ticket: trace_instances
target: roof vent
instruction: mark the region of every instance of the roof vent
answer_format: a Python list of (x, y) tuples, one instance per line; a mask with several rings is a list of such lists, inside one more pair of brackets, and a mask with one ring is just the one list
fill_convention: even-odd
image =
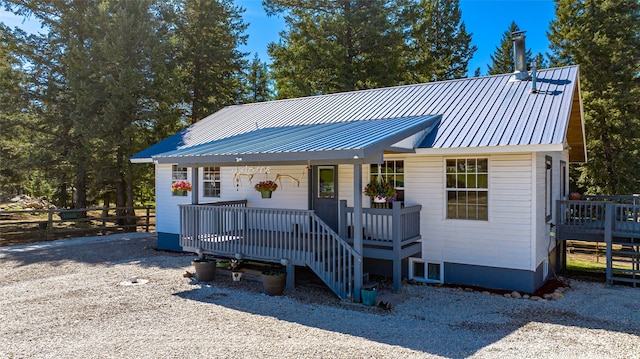
[(526, 65), (526, 56), (525, 37), (524, 33), (527, 31), (517, 31), (512, 33), (513, 44), (514, 50), (514, 64), (515, 72), (514, 72), (516, 80), (525, 80), (529, 78), (529, 76)]

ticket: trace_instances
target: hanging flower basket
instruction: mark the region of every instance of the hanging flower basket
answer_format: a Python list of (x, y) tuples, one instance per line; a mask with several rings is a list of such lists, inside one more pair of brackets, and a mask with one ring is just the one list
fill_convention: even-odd
[(368, 196), (376, 203), (381, 203), (394, 201), (397, 197), (397, 192), (390, 183), (383, 181), (373, 181), (365, 186), (364, 194)]
[(254, 187), (255, 190), (261, 193), (262, 198), (271, 198), (271, 196), (272, 192), (276, 190), (278, 186), (275, 182), (268, 180), (264, 181), (262, 181), (256, 184)]
[(192, 186), (190, 182), (186, 180), (179, 180), (181, 181), (173, 182), (171, 188), (172, 192), (179, 192), (190, 191), (192, 190)]

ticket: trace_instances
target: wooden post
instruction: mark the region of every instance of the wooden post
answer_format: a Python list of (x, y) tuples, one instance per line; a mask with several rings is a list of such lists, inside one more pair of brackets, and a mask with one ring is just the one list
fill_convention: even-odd
[(613, 284), (612, 273), (612, 230), (614, 215), (614, 204), (610, 202), (605, 204), (605, 214), (604, 233), (604, 237), (606, 244), (606, 280), (609, 285)]
[(393, 252), (393, 291), (397, 293), (400, 289), (401, 279), (401, 243), (403, 235), (402, 231), (402, 227), (401, 206), (399, 202), (392, 202), (392, 230)]
[(286, 266), (286, 274), (287, 272), (286, 279), (286, 289), (289, 291), (293, 291), (295, 288), (295, 265), (294, 265), (289, 262)]
[(145, 224), (146, 228), (146, 232), (149, 232), (150, 220), (150, 207), (148, 204), (146, 207), (146, 222)]
[(357, 163), (353, 165), (354, 167), (354, 207), (353, 220), (354, 234), (353, 232), (354, 240), (354, 249), (358, 256), (354, 264), (354, 299), (357, 303), (361, 301), (360, 294), (363, 282), (363, 260), (362, 255), (363, 251), (362, 222), (362, 165)]
[[(192, 181), (191, 204), (195, 205), (199, 204), (199, 168), (194, 166), (191, 171), (192, 175)], [(193, 220), (194, 231), (193, 232), (193, 239), (199, 242), (200, 228), (200, 212), (194, 208), (194, 211), (191, 213), (194, 213)]]
[(107, 230), (106, 227), (106, 217), (108, 217), (109, 207), (104, 207), (102, 213), (102, 235), (106, 235)]
[(47, 240), (52, 240), (53, 222), (53, 211), (54, 210), (50, 209), (48, 211), (48, 215), (47, 234)]
[(343, 239), (347, 238), (347, 210), (346, 212), (347, 205), (347, 201), (345, 200), (340, 200), (339, 205), (339, 233), (338, 231), (339, 236)]

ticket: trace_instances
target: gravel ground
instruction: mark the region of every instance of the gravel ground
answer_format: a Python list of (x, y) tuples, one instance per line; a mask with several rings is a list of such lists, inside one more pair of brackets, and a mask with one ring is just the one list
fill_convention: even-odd
[[(379, 293), (396, 304), (391, 311), (340, 302), (325, 290), (302, 286), (282, 297), (270, 297), (262, 294), (258, 283), (247, 281), (236, 283), (225, 277), (206, 284), (182, 275), (191, 270), (192, 256), (155, 251), (156, 240), (146, 233), (64, 240), (0, 249), (0, 358), (185, 358), (208, 357), (240, 358), (439, 358), (640, 358), (640, 289), (574, 281), (561, 300), (538, 302), (440, 287), (404, 285), (400, 294)], [(134, 275), (146, 284), (125, 285)]]

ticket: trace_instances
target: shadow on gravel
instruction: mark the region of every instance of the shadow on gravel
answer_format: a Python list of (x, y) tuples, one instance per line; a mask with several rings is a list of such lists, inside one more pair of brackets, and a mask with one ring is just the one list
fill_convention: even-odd
[(177, 263), (171, 265), (170, 261), (154, 260), (154, 258), (165, 256), (186, 256), (186, 254), (171, 253), (156, 251), (157, 239), (153, 234), (132, 233), (128, 235), (122, 234), (106, 236), (70, 239), (36, 243), (28, 245), (4, 247), (0, 248), (0, 258), (4, 261), (14, 261), (18, 263), (16, 267), (25, 266), (36, 263), (50, 262), (53, 266), (58, 262), (71, 261), (83, 263), (109, 265), (136, 262), (145, 267), (174, 268), (182, 267), (185, 263)]
[[(357, 305), (335, 305), (304, 303), (289, 297), (270, 297), (260, 293), (243, 292), (241, 296), (242, 300), (234, 299), (234, 293), (240, 289), (230, 289), (226, 286), (206, 285), (201, 284), (200, 288), (173, 294), (181, 298), (207, 303), (261, 316), (266, 316), (319, 329), (360, 337), (368, 340), (450, 358), (467, 358), (487, 346), (499, 341), (528, 324), (532, 322), (550, 323), (564, 326), (604, 330), (639, 335), (638, 325), (630, 323), (626, 324), (614, 321), (585, 317), (569, 309), (550, 308), (544, 302), (539, 305), (506, 305), (503, 312), (489, 314), (481, 309), (468, 315), (469, 320), (448, 320), (442, 314), (456, 309), (451, 303), (444, 305), (420, 305), (425, 311), (416, 310), (413, 314), (381, 311), (377, 312), (370, 307), (361, 307)], [(430, 315), (431, 311), (439, 314), (441, 319)], [(455, 305), (466, 305), (463, 301)], [(496, 300), (503, 300), (497, 296)]]

